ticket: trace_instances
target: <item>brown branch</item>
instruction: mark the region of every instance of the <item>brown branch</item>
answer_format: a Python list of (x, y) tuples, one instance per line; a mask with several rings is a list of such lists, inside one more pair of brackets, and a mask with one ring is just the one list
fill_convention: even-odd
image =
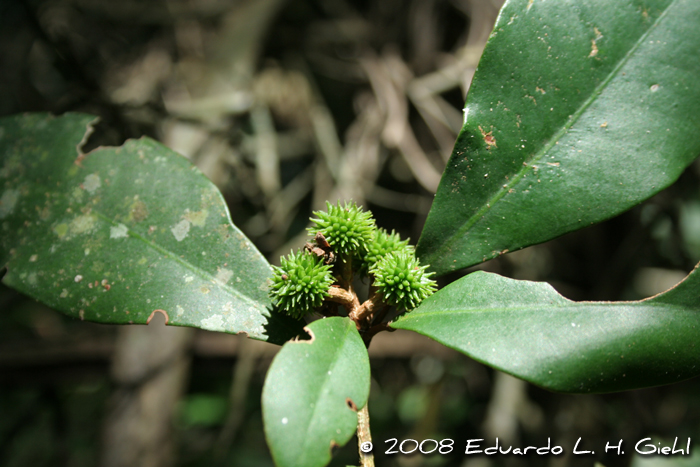
[(375, 292), (376, 293), (371, 294), (368, 300), (367, 300), (353, 312), (349, 314), (349, 317), (358, 324), (358, 329), (360, 328), (359, 324), (371, 317), (372, 313), (374, 312), (377, 305), (381, 303), (381, 297), (379, 293)]
[(368, 408), (368, 403), (366, 403), (364, 407), (358, 412), (358, 426), (357, 430), (358, 446), (361, 467), (374, 467), (374, 460), (372, 451), (366, 453), (361, 450), (363, 443), (371, 443), (372, 439), (371, 437)]
[(343, 305), (347, 309), (349, 314), (351, 314), (360, 307), (359, 300), (354, 292), (345, 289), (341, 287), (330, 287), (328, 291), (329, 296), (325, 300), (333, 302)]
[(344, 288), (352, 292), (352, 281), (353, 277), (352, 262), (352, 253), (349, 253), (340, 255), (341, 267), (339, 282), (342, 288)]

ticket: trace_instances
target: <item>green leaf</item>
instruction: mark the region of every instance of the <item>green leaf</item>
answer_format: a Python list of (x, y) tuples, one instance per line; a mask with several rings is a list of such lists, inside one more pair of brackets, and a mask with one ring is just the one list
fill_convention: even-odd
[(266, 437), (275, 463), (279, 467), (308, 467), (325, 466), (331, 459), (333, 446), (342, 446), (352, 437), (357, 427), (357, 411), (366, 405), (369, 392), (370, 378), (369, 360), (366, 349), (354, 323), (347, 318), (333, 317), (312, 322), (306, 329), (313, 338), (307, 341), (292, 341), (285, 344), (272, 363), (263, 388), (262, 401)]
[(8, 268), (2, 282), (58, 310), (77, 318), (106, 323), (147, 323), (157, 309), (167, 316), (168, 324), (236, 333), (245, 332), (252, 338), (280, 343), (298, 334), (301, 324), (271, 311), (266, 286), (272, 268), (247, 238), (232, 224), (225, 202), (216, 187), (184, 158), (149, 138), (128, 141), (121, 147), (103, 147), (82, 156), (79, 147), (89, 134), (94, 117), (77, 113), (55, 118), (41, 113), (0, 119), (0, 266)]
[(575, 2), (532, 0), (511, 0), (504, 5), (475, 74), (466, 104), (464, 125), (446, 169), (417, 248), (420, 259), (441, 274), (496, 257), (501, 254), (544, 241), (616, 215), (669, 186), (700, 152), (700, 60), (696, 59), (700, 44), (700, 2), (693, 0), (583, 0)]
[(427, 299), (417, 309), (398, 320), (392, 327), (419, 332), (486, 364), (551, 390), (575, 393), (611, 392), (674, 383), (700, 374), (700, 271), (697, 267), (685, 280), (667, 292), (646, 300), (631, 302), (573, 302), (562, 297), (549, 284), (515, 280), (479, 271), (458, 280)]

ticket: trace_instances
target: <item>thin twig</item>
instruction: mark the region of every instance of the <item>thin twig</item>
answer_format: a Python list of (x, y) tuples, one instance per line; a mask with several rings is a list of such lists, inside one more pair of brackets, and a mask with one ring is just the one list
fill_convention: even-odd
[(353, 278), (352, 261), (353, 258), (352, 253), (342, 254), (341, 259), (342, 262), (341, 267), (341, 285), (345, 288), (352, 293), (352, 280)]
[(372, 439), (371, 437), (370, 424), (368, 409), (368, 402), (358, 413), (358, 426), (357, 430), (358, 444), (358, 448), (361, 467), (374, 467), (374, 459), (372, 451), (366, 453), (361, 450), (364, 443), (371, 443)]
[(370, 295), (369, 299), (364, 302), (357, 308), (349, 314), (349, 317), (358, 324), (358, 330), (360, 324), (372, 316), (372, 315), (375, 310), (376, 305), (381, 302), (381, 295), (376, 292)]
[(358, 330), (366, 329), (371, 321), (373, 312), (375, 311), (377, 304), (381, 303), (381, 295), (375, 290), (366, 301), (360, 304), (356, 292), (351, 288), (346, 288), (335, 286), (331, 286), (328, 291), (328, 295), (325, 300), (329, 302), (339, 303), (347, 309), (349, 318), (355, 322)]
[(357, 296), (353, 291), (349, 291), (341, 287), (331, 286), (328, 291), (329, 296), (325, 300), (343, 305), (346, 309), (351, 317), (361, 305)]

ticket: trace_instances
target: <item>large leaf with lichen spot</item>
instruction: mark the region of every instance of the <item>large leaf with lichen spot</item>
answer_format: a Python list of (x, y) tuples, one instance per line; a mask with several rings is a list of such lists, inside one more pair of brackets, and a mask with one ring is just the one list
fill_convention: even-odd
[(357, 428), (358, 418), (357, 410), (363, 408), (367, 402), (370, 386), (370, 367), (367, 351), (353, 321), (343, 317), (333, 317), (315, 321), (306, 328), (311, 336), (311, 340), (287, 342), (276, 356), (267, 374), (262, 396), (262, 404), (266, 438), (277, 467), (319, 467), (327, 465), (335, 448), (342, 446), (351, 438)]
[(40, 113), (0, 119), (0, 266), (7, 269), (2, 282), (62, 312), (81, 319), (106, 323), (147, 323), (154, 312), (166, 314), (168, 324), (235, 333), (244, 332), (253, 338), (281, 343), (300, 332), (300, 323), (271, 311), (266, 288), (272, 268), (248, 239), (233, 225), (222, 196), (215, 186), (184, 158), (151, 139), (128, 140), (122, 147), (101, 147), (85, 155), (79, 151), (95, 118), (86, 114), (68, 114), (58, 118)]
[(671, 184), (700, 152), (700, 26), (700, 1), (694, 0), (583, 0), (571, 1), (510, 0), (504, 5), (473, 79), (465, 109), (465, 122), (445, 171), (416, 251), (422, 260), (440, 274), (465, 267), (532, 244), (538, 243), (611, 217), (631, 207)]
[(419, 307), (393, 323), (391, 327), (416, 331), (489, 365), (551, 390), (576, 393), (611, 392), (672, 383), (700, 375), (700, 269), (696, 268), (685, 280), (670, 290), (646, 300), (630, 302), (573, 302), (562, 297), (549, 284), (515, 280), (480, 271), (468, 275), (446, 287), (424, 301)]

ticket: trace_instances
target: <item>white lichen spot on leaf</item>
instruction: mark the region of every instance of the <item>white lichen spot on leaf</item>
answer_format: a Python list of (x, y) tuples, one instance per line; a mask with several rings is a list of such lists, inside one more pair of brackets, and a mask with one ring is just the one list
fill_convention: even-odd
[(191, 223), (188, 220), (184, 219), (171, 228), (171, 231), (178, 242), (179, 242), (186, 238), (189, 232)]
[(113, 239), (123, 238), (128, 236), (128, 230), (127, 226), (123, 224), (118, 224), (120, 225), (110, 227), (110, 238)]
[(214, 280), (218, 285), (226, 285), (233, 275), (233, 271), (223, 268), (218, 268), (217, 273)]
[(76, 235), (88, 233), (92, 232), (96, 226), (96, 218), (90, 214), (85, 214), (75, 217), (71, 222), (69, 226), (69, 230), (71, 234)]
[(184, 219), (188, 221), (193, 225), (197, 227), (204, 227), (205, 223), (208, 216), (208, 209), (203, 209), (200, 211), (191, 212), (187, 210), (184, 215)]
[(92, 195), (95, 191), (101, 187), (101, 181), (100, 177), (96, 174), (90, 174), (85, 177), (84, 183), (83, 181), (82, 187)]
[(224, 323), (222, 315), (216, 314), (208, 318), (200, 320), (200, 326), (202, 329), (214, 331), (220, 331), (218, 332), (224, 331)]
[(19, 198), (19, 194), (18, 190), (14, 189), (6, 189), (0, 199), (0, 219), (3, 219), (12, 213)]

